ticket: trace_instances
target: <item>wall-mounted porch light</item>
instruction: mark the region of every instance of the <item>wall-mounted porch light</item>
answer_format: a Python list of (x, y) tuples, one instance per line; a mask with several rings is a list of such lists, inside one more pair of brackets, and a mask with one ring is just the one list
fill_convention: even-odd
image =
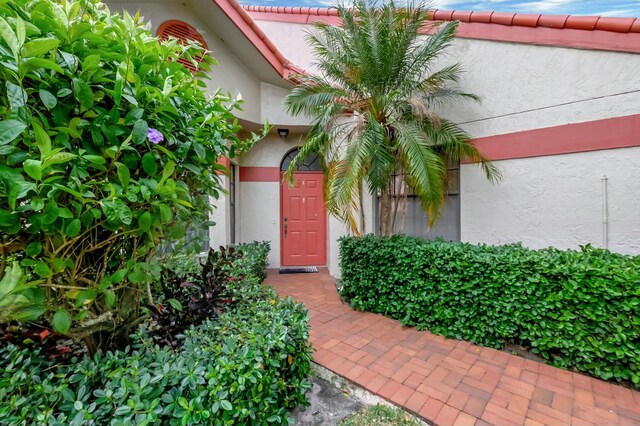
[(289, 129), (283, 128), (279, 128), (277, 129), (278, 135), (282, 138), (287, 138), (289, 133)]

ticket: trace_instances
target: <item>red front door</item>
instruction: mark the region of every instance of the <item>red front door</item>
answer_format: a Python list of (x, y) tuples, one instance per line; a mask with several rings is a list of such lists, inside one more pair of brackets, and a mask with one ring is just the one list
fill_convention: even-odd
[(295, 172), (295, 185), (291, 188), (288, 182), (281, 183), (281, 246), (282, 266), (318, 266), (326, 264), (326, 217), (323, 199), (323, 174), (310, 172)]

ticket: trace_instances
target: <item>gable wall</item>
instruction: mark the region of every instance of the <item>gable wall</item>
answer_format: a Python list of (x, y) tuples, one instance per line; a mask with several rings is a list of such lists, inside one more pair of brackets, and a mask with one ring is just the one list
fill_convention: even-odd
[(184, 21), (194, 27), (205, 39), (214, 58), (218, 61), (219, 65), (213, 69), (212, 78), (207, 84), (211, 91), (222, 88), (223, 93), (230, 93), (234, 96), (241, 94), (244, 100), (243, 111), (239, 111), (235, 114), (240, 118), (257, 123), (262, 122), (260, 80), (251, 72), (214, 31), (206, 23), (206, 19), (201, 19), (182, 1), (155, 2), (151, 1), (127, 1), (107, 0), (106, 3), (113, 12), (125, 10), (134, 15), (138, 9), (145, 20), (151, 24), (154, 35), (161, 23), (173, 19)]
[[(461, 84), (462, 88), (481, 97), (482, 103), (466, 103), (441, 111), (443, 115), (457, 122), (475, 138), (480, 147), (493, 155), (499, 149), (509, 155), (498, 156), (496, 163), (504, 175), (503, 183), (496, 185), (489, 184), (474, 164), (463, 164), (461, 168), (461, 233), (463, 241), (499, 244), (519, 241), (535, 249), (551, 245), (563, 248), (576, 248), (581, 244), (591, 243), (597, 246), (604, 245), (602, 178), (608, 176), (609, 216), (608, 247), (614, 251), (640, 254), (640, 217), (633, 212), (640, 211), (640, 199), (637, 195), (637, 184), (640, 180), (640, 133), (620, 132), (619, 125), (640, 129), (640, 61), (640, 54), (598, 50), (591, 50), (464, 38), (458, 38), (441, 64), (461, 62), (465, 71)], [(301, 23), (260, 20), (260, 14), (253, 14), (259, 26), (284, 54), (300, 67), (315, 72), (313, 55), (303, 39), (310, 26)], [(585, 133), (569, 126), (578, 123), (590, 123), (595, 130)], [(550, 132), (528, 133), (548, 128)], [(623, 117), (622, 121), (606, 119)], [(507, 139), (494, 139), (498, 134)]]

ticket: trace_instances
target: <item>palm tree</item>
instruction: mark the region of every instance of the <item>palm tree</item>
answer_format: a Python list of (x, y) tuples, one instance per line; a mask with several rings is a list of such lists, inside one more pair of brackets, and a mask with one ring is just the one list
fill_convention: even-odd
[[(407, 193), (411, 190), (415, 192), (432, 225), (446, 199), (446, 161), (468, 159), (480, 164), (489, 180), (498, 180), (501, 174), (473, 145), (468, 134), (455, 124), (441, 117), (435, 110), (449, 101), (462, 100), (478, 101), (478, 97), (455, 88), (462, 70), (458, 63), (433, 71), (434, 64), (452, 44), (458, 23), (450, 22), (440, 25), (429, 20), (429, 9), (423, 1), (410, 1), (400, 9), (392, 0), (379, 6), (375, 0), (355, 0), (352, 6), (338, 5), (341, 27), (318, 22), (314, 32), (308, 34), (308, 41), (315, 54), (320, 75), (305, 74), (296, 76), (298, 84), (285, 99), (289, 113), (311, 117), (312, 123), (307, 138), (288, 170), (290, 180), (297, 163), (313, 152), (320, 154), (326, 176), (325, 199), (328, 211), (350, 225), (354, 233), (359, 234), (365, 228), (362, 202), (365, 183), (369, 193), (380, 194), (380, 233), (387, 236), (402, 231)], [(434, 30), (430, 36), (421, 35), (425, 28)], [(356, 219), (359, 211), (360, 223)]]

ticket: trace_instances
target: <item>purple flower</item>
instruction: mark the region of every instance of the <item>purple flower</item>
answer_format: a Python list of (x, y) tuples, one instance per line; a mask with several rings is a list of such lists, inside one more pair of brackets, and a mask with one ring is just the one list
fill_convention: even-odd
[(148, 135), (148, 140), (152, 143), (157, 144), (163, 141), (165, 139), (164, 138), (163, 134), (156, 129), (152, 128), (150, 128), (149, 127), (147, 137)]

